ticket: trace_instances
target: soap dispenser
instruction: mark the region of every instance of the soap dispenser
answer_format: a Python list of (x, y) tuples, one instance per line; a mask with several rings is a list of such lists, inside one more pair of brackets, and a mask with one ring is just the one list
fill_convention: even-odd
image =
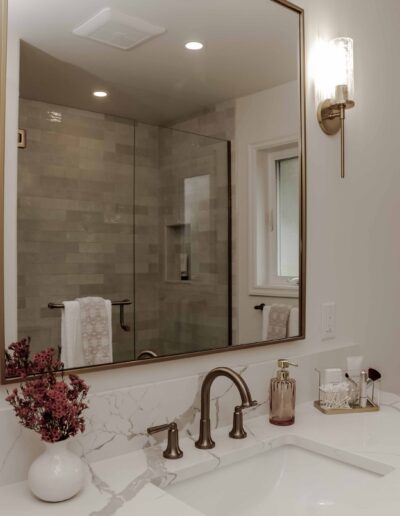
[(295, 402), (296, 382), (294, 379), (289, 377), (289, 366), (293, 366), (297, 367), (297, 364), (292, 363), (285, 359), (280, 359), (278, 362), (278, 369), (276, 377), (272, 378), (270, 382), (270, 423), (277, 425), (284, 426), (292, 425), (295, 420)]

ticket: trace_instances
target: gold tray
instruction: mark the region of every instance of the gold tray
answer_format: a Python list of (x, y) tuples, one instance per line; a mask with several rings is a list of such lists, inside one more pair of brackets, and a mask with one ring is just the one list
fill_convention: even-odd
[(327, 409), (320, 406), (320, 400), (314, 401), (314, 407), (324, 414), (331, 415), (338, 414), (357, 413), (374, 412), (379, 411), (379, 406), (375, 404), (370, 400), (368, 398), (367, 403), (367, 407), (363, 408), (362, 407), (358, 407), (347, 409)]

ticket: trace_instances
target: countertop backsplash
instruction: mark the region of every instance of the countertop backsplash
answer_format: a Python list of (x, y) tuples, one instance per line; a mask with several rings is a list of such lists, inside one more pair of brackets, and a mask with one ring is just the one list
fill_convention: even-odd
[[(185, 377), (95, 393), (89, 396), (90, 407), (86, 413), (86, 432), (72, 440), (72, 448), (90, 463), (137, 450), (154, 443), (155, 439), (146, 435), (146, 429), (150, 426), (176, 420), (182, 436), (196, 436), (198, 431), (201, 383), (204, 373)], [(24, 480), (31, 462), (44, 449), (38, 435), (21, 427), (11, 408), (2, 408), (0, 420), (0, 486)], [(317, 378), (314, 369), (326, 367), (344, 367), (346, 357), (356, 353), (356, 346), (349, 346), (322, 352), (289, 357), (297, 361), (300, 366), (292, 374), (297, 380), (297, 402), (312, 401), (317, 395)], [(243, 376), (250, 387), (253, 398), (260, 402), (257, 407), (246, 411), (245, 418), (256, 417), (267, 413), (269, 379), (276, 373), (276, 359), (233, 368)], [(233, 409), (240, 399), (237, 391), (229, 380), (219, 377), (213, 385), (211, 394), (212, 400), (211, 414), (213, 428), (229, 425), (232, 420)], [(164, 440), (166, 435), (159, 435), (155, 440)], [(223, 355), (220, 357), (219, 365), (224, 365)], [(90, 374), (85, 378), (90, 385)]]

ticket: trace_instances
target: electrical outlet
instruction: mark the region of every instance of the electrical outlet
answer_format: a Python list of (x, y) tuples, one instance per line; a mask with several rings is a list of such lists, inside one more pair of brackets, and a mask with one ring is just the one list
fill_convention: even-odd
[(322, 304), (322, 339), (326, 340), (335, 338), (336, 334), (336, 303), (332, 302)]

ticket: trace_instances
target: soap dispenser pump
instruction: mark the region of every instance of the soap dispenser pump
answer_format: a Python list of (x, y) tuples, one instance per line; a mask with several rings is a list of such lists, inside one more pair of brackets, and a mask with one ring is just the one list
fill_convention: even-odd
[(295, 404), (296, 382), (294, 379), (289, 377), (289, 366), (293, 366), (297, 367), (297, 364), (289, 362), (287, 359), (280, 359), (278, 362), (278, 369), (276, 377), (272, 378), (270, 382), (270, 417), (269, 419), (270, 423), (281, 426), (288, 426), (294, 424), (295, 418)]

